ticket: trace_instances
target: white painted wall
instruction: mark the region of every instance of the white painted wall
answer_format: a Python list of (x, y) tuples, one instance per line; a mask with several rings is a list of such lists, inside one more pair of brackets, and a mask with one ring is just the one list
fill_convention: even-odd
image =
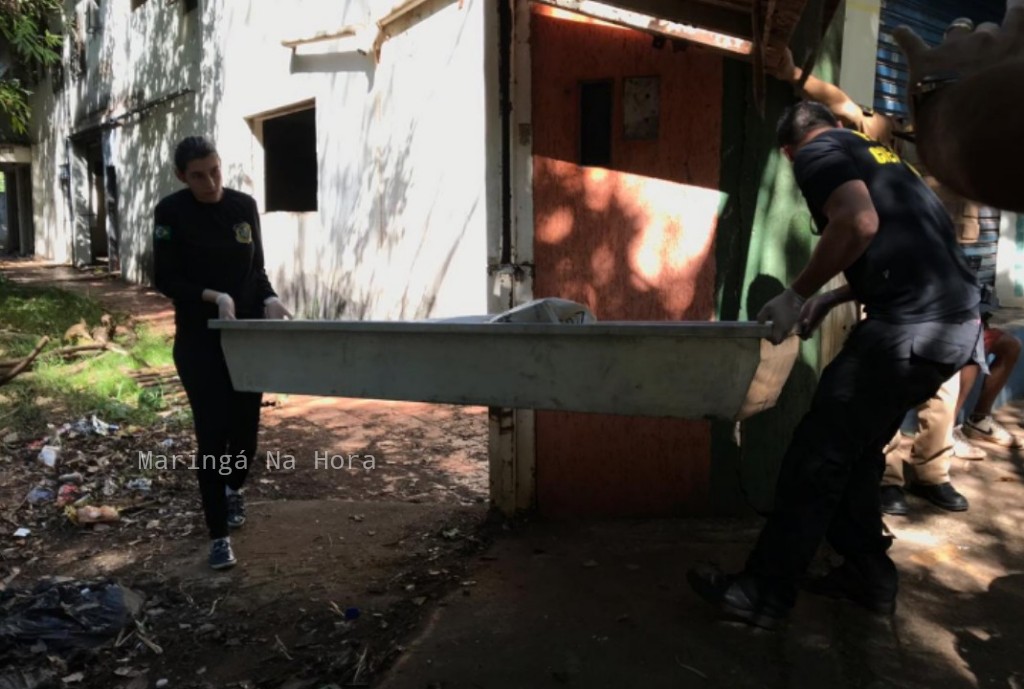
[(31, 148), (28, 146), (20, 145), (4, 145), (0, 146), (0, 164), (10, 164), (31, 163)]
[(253, 122), (262, 113), (315, 99), (319, 169), (318, 211), (314, 213), (269, 213), (262, 218), (269, 275), (280, 294), (302, 314), (311, 317), (385, 319), (437, 317), (487, 312), (487, 237), (500, 229), (500, 209), (485, 183), (500, 153), (497, 140), (487, 138), (490, 92), (498, 76), (485, 71), (485, 41), (497, 42), (483, 13), (494, 10), (486, 0), (430, 0), (388, 28), (392, 36), (382, 44), (380, 62), (352, 51), (349, 38), (301, 47), (294, 53), (280, 41), (370, 22), (398, 3), (392, 0), (201, 0), (199, 11), (184, 15), (181, 3), (151, 0), (132, 13), (129, 0), (98, 0), (103, 14), (103, 32), (87, 38), (90, 73), (55, 97), (49, 84), (41, 85), (34, 100), (34, 184), (38, 253), (63, 262), (74, 258), (71, 217), (59, 186), (59, 165), (67, 160), (67, 135), (91, 122), (121, 116), (144, 104), (187, 90), (193, 91), (128, 119), (110, 133), (108, 148), (119, 178), (123, 271), (130, 281), (147, 281), (150, 273), (152, 207), (160, 197), (179, 188), (170, 165), (175, 142), (189, 134), (213, 135), (222, 156), (226, 185), (252, 193), (263, 209), (263, 152)]
[(845, 12), (843, 28), (843, 39), (840, 66), (839, 86), (850, 96), (853, 101), (863, 106), (873, 106), (876, 74), (876, 62), (880, 20), (881, 0), (847, 0), (844, 4)]
[(1019, 308), (1024, 307), (1024, 215), (1004, 211), (1001, 215), (1000, 239), (997, 251), (996, 296), (1000, 306)]

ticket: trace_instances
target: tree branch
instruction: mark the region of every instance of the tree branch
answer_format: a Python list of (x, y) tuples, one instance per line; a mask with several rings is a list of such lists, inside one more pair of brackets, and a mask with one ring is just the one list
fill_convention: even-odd
[(40, 353), (45, 346), (49, 341), (49, 337), (43, 336), (29, 355), (16, 364), (12, 369), (0, 378), (0, 386), (9, 382), (25, 370)]

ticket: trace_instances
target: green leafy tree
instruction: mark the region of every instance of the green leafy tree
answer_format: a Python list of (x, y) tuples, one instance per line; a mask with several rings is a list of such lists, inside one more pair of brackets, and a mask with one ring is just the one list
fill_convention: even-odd
[(13, 132), (20, 135), (26, 132), (30, 114), (28, 99), (31, 92), (28, 87), (36, 82), (45, 69), (60, 62), (63, 36), (50, 30), (51, 25), (63, 23), (62, 0), (0, 0), (0, 112), (8, 121)]

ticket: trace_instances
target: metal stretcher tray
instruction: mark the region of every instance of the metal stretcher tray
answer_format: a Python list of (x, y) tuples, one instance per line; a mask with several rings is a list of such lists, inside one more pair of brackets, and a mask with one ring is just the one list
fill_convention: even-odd
[(267, 321), (263, 320), (211, 321), (211, 327), (221, 331), (222, 345), (235, 387), (239, 390), (630, 415), (740, 420), (774, 406), (799, 351), (797, 337), (775, 346), (764, 340), (770, 326), (744, 322), (602, 322), (587, 324), (489, 323), (467, 318), (442, 321)]

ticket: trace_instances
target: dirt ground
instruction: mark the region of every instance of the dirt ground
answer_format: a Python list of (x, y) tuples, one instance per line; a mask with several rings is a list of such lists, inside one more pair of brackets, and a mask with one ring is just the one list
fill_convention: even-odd
[[(122, 522), (109, 528), (76, 526), (51, 506), (20, 505), (16, 521), (35, 530), (27, 539), (13, 539), (7, 523), (0, 538), (0, 579), (14, 588), (50, 574), (85, 578), (109, 576), (145, 597), (141, 616), (108, 649), (63, 660), (28, 658), (54, 672), (58, 687), (335, 689), (369, 685), (386, 689), (659, 688), (1024, 689), (1024, 454), (990, 447), (986, 462), (954, 461), (953, 482), (972, 502), (968, 513), (949, 514), (912, 495), (910, 516), (885, 519), (896, 538), (892, 552), (903, 577), (896, 617), (875, 618), (850, 605), (803, 595), (787, 628), (769, 634), (721, 622), (685, 585), (685, 569), (702, 560), (739, 568), (759, 529), (759, 519), (663, 519), (568, 523), (488, 520), (485, 409), (281, 396), (265, 409), (262, 450), (295, 456), (295, 469), (258, 465), (248, 487), (251, 521), (233, 537), (241, 565), (227, 574), (212, 574), (203, 566), (206, 544), (193, 478), (184, 470), (147, 475), (132, 464), (139, 451), (188, 447), (189, 433), (157, 427), (75, 438), (66, 462), (98, 487), (114, 479), (110, 499), (122, 506)], [(37, 475), (38, 438), (5, 438), (0, 450), (0, 499), (4, 508), (22, 499)], [(170, 314), (157, 298), (91, 278), (67, 281), (70, 289), (102, 290), (108, 303), (153, 304), (149, 321), (158, 324)], [(1001, 409), (999, 419), (1022, 434), (1024, 409), (1017, 404)], [(129, 491), (127, 480), (144, 474), (153, 478), (149, 492)], [(336, 468), (316, 468), (316, 453), (347, 458)], [(27, 274), (60, 275), (33, 266)]]
[[(0, 580), (13, 589), (52, 575), (88, 580), (111, 578), (145, 597), (143, 625), (117, 649), (56, 668), (58, 678), (72, 677), (64, 686), (149, 688), (164, 678), (173, 686), (320, 687), (329, 680), (351, 686), (364, 686), (393, 660), (422, 618), (446, 590), (459, 587), (465, 567), (487, 542), (487, 415), (485, 409), (347, 399), (267, 396), (260, 436), (260, 455), (247, 484), (250, 519), (232, 538), (241, 565), (225, 574), (211, 574), (204, 564), (208, 545), (194, 481), (184, 462), (174, 471), (142, 470), (139, 455), (167, 456), (194, 452), (188, 428), (121, 429), (111, 436), (65, 437), (57, 473), (79, 470), (88, 485), (111, 487), (105, 502), (121, 507), (122, 521), (112, 526), (75, 527), (53, 503), (32, 506), (23, 499), (48, 470), (36, 461), (43, 439), (19, 437), (8, 429), (0, 450), (0, 516), (8, 516), (0, 542)], [(33, 261), (14, 261), (0, 266), (11, 279), (81, 292), (159, 332), (173, 334), (173, 312), (163, 296), (91, 272)], [(154, 483), (144, 495), (126, 489), (129, 479), (149, 476)], [(28, 539), (9, 536), (17, 526), (32, 528)]]

